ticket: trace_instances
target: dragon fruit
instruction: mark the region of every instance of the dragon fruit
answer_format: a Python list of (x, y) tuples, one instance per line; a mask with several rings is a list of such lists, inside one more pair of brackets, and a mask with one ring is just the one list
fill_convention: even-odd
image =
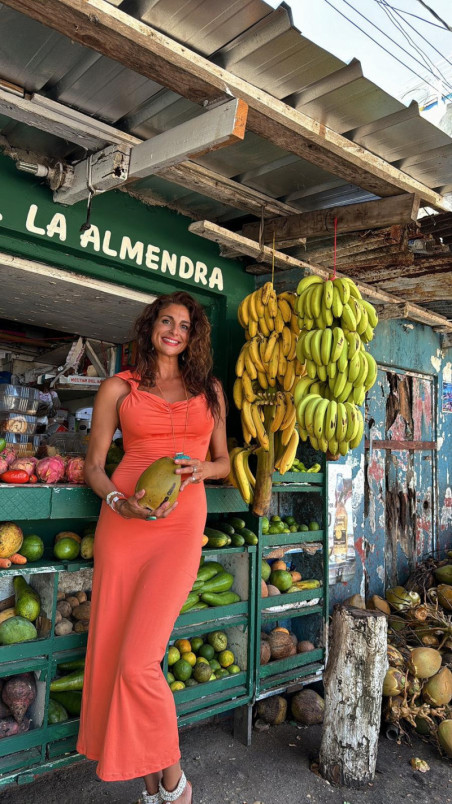
[(18, 458), (12, 462), (9, 468), (12, 470), (23, 470), (28, 473), (29, 477), (34, 473), (37, 462), (36, 458), (30, 457), (21, 457), (23, 458)]
[(53, 484), (57, 483), (63, 479), (65, 466), (64, 467), (64, 462), (58, 455), (53, 457), (45, 458), (37, 462), (35, 470), (38, 477), (41, 481), (49, 484)]
[(7, 471), (8, 469), (8, 464), (6, 460), (0, 456), (0, 475)]
[(7, 462), (8, 466), (14, 461), (16, 460), (17, 456), (15, 451), (13, 447), (8, 445), (7, 445), (0, 454), (0, 458), (4, 459)]
[(81, 457), (74, 457), (69, 460), (66, 467), (66, 477), (70, 483), (79, 484), (84, 484), (84, 459)]

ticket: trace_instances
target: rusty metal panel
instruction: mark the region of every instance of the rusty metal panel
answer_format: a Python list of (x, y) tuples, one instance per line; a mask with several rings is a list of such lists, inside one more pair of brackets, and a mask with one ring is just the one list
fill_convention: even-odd
[[(365, 509), (366, 531), (373, 534), (374, 540), (368, 539), (368, 546), (363, 557), (367, 582), (370, 592), (381, 592), (383, 585), (389, 586), (404, 581), (417, 562), (434, 549), (435, 465), (435, 450), (430, 446), (434, 443), (434, 383), (432, 378), (399, 371), (386, 371), (379, 369), (378, 380), (367, 399), (367, 419), (369, 427), (366, 455)], [(375, 440), (377, 449), (372, 448)], [(411, 442), (414, 449), (408, 449)]]

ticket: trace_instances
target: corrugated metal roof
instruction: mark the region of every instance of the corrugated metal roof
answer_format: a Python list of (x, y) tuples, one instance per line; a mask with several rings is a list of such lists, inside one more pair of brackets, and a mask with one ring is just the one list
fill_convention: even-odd
[[(444, 192), (452, 189), (452, 139), (420, 116), (416, 103), (408, 108), (363, 76), (360, 63), (355, 60), (348, 65), (304, 37), (293, 25), (289, 8), (284, 4), (274, 10), (263, 0), (230, 0), (228, 5), (199, 0), (116, 0), (115, 5), (268, 93), (369, 150), (430, 187)], [(3, 37), (0, 53), (0, 77), (113, 125), (140, 138), (150, 138), (202, 113), (201, 107), (118, 63), (74, 42), (0, 3), (0, 28)], [(198, 164), (303, 211), (367, 200), (373, 195), (249, 132), (244, 141), (197, 159)], [(244, 214), (241, 210), (155, 176), (135, 183), (133, 187), (145, 200), (147, 196), (189, 211), (192, 215), (234, 222)], [(29, 149), (61, 158), (78, 158), (84, 154), (77, 146), (0, 115), (0, 131), (12, 146)]]

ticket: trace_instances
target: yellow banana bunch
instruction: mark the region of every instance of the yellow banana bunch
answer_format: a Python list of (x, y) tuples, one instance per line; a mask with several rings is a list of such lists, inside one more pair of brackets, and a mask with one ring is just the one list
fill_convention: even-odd
[(227, 480), (238, 489), (245, 502), (249, 505), (253, 500), (253, 492), (256, 481), (249, 465), (249, 458), (254, 450), (250, 448), (236, 447), (229, 454), (231, 466), (230, 473)]
[(296, 402), (296, 415), (300, 432), (306, 433), (313, 447), (318, 450), (329, 453), (333, 458), (339, 455), (345, 455), (349, 449), (353, 449), (358, 446), (362, 439), (364, 428), (364, 418), (359, 408), (351, 402), (338, 402), (334, 399), (328, 399), (316, 393), (308, 393)]

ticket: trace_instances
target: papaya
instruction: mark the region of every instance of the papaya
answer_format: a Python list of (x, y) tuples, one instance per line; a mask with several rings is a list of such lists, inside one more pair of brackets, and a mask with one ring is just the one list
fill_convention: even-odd
[(38, 635), (35, 627), (31, 621), (21, 616), (15, 616), (6, 620), (0, 624), (0, 644), (6, 645), (19, 643), (30, 640), (36, 639)]
[(12, 522), (2, 522), (0, 525), (0, 558), (7, 558), (13, 555), (20, 550), (23, 542), (23, 532), (19, 526)]
[(223, 571), (214, 576), (213, 578), (208, 581), (204, 583), (202, 590), (202, 594), (211, 592), (215, 593), (222, 592), (227, 592), (232, 587), (234, 580), (233, 576), (230, 572)]
[(138, 502), (139, 506), (154, 510), (166, 502), (172, 505), (177, 499), (180, 490), (181, 480), (181, 475), (175, 473), (176, 466), (173, 459), (169, 457), (164, 457), (157, 460), (148, 467), (140, 476), (136, 485), (135, 492), (145, 490), (145, 494)]

